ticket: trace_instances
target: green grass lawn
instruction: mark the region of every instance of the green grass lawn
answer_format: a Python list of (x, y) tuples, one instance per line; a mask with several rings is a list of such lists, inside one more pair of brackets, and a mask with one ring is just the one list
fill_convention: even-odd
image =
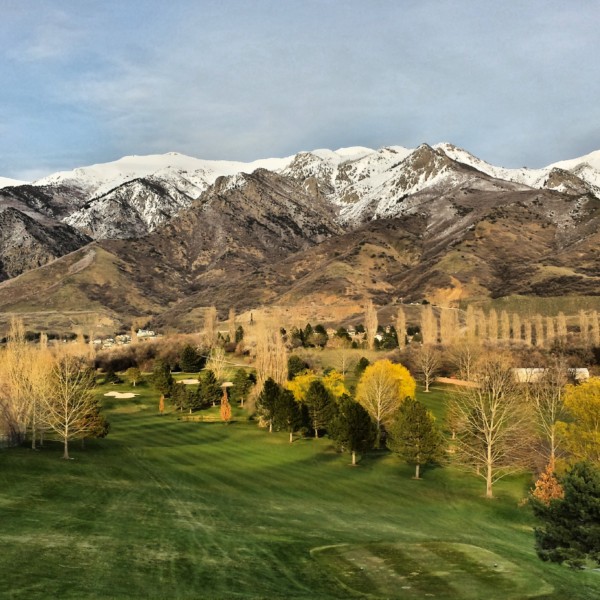
[[(224, 598), (440, 598), (499, 598), (511, 600), (526, 598), (600, 598), (600, 572), (578, 572), (540, 562), (533, 551), (532, 520), (528, 508), (517, 506), (530, 484), (525, 476), (498, 484), (496, 500), (485, 501), (482, 481), (451, 469), (426, 470), (422, 481), (411, 480), (412, 469), (384, 451), (365, 456), (357, 469), (349, 466), (349, 456), (336, 453), (328, 440), (300, 440), (288, 445), (286, 433), (268, 435), (238, 411), (233, 424), (177, 421), (177, 414), (157, 415), (157, 395), (144, 385), (133, 389), (121, 384), (100, 390), (134, 391), (141, 394), (132, 400), (104, 399), (112, 429), (108, 439), (87, 442), (85, 451), (74, 442), (71, 461), (63, 461), (59, 444), (49, 444), (38, 453), (26, 448), (0, 450), (0, 598)], [(421, 395), (437, 414), (443, 408), (443, 390)]]

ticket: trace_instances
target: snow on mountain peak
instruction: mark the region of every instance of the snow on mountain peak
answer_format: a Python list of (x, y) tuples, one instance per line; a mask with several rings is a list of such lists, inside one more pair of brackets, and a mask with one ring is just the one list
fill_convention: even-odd
[(29, 182), (2, 177), (0, 177), (0, 188), (17, 186), (24, 185), (28, 184)]

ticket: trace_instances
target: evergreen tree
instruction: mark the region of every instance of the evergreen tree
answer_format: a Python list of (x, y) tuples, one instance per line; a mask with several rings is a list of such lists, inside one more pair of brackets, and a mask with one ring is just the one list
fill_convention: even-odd
[(287, 390), (281, 390), (276, 400), (273, 415), (273, 422), (276, 429), (280, 429), (289, 432), (289, 442), (293, 443), (293, 434), (304, 426), (307, 422), (308, 417), (305, 406), (296, 401), (291, 391)]
[(288, 380), (291, 380), (297, 375), (308, 369), (309, 365), (302, 359), (296, 355), (291, 355), (288, 359)]
[(311, 341), (313, 345), (320, 347), (325, 347), (328, 341), (328, 335), (326, 330), (323, 325), (319, 324), (315, 326), (315, 327), (311, 337)]
[(204, 370), (200, 375), (198, 389), (197, 393), (199, 406), (210, 406), (208, 405), (216, 406), (216, 404), (220, 399), (222, 395), (222, 390), (213, 371), (209, 370)]
[(269, 432), (273, 432), (273, 424), (276, 406), (281, 392), (281, 388), (270, 376), (265, 382), (263, 388), (257, 399), (256, 403), (258, 414), (264, 422), (268, 424)]
[(196, 348), (188, 344), (183, 349), (179, 361), (180, 366), (182, 371), (189, 373), (194, 373), (199, 371), (203, 368), (205, 361)]
[(124, 382), (115, 371), (113, 367), (109, 366), (106, 371), (105, 376), (104, 374), (103, 384), (119, 384)]
[(346, 395), (340, 401), (335, 411), (335, 415), (331, 421), (329, 429), (329, 435), (337, 444), (343, 450), (350, 451), (352, 456), (352, 465), (356, 466), (356, 452), (361, 453), (373, 448), (377, 432), (376, 426), (366, 410), (359, 404)]
[(242, 407), (249, 395), (254, 383), (244, 369), (238, 369), (232, 381), (233, 385), (230, 389), (230, 397), (232, 402), (239, 403)]
[(543, 525), (535, 529), (536, 547), (537, 554), (542, 560), (560, 563), (566, 562), (572, 568), (582, 568), (587, 559), (600, 567), (600, 472), (597, 466), (589, 462), (576, 463), (560, 480), (564, 491), (564, 497), (555, 499), (546, 504), (532, 496), (531, 502), (535, 516), (542, 521)]
[(152, 383), (156, 390), (168, 397), (170, 396), (174, 382), (169, 366), (161, 360), (155, 360), (152, 378)]
[(314, 347), (313, 339), (313, 329), (310, 323), (308, 323), (305, 328), (303, 334), (303, 345), (306, 347)]
[(176, 383), (172, 389), (171, 400), (175, 407), (181, 411), (188, 410), (190, 414), (194, 411), (202, 408), (202, 404), (198, 394), (193, 391), (187, 385), (180, 383)]
[(361, 357), (358, 362), (354, 370), (354, 373), (356, 377), (360, 377), (367, 367), (371, 364), (369, 360), (365, 357)]
[(392, 451), (397, 454), (408, 463), (415, 466), (415, 479), (420, 479), (420, 466), (432, 463), (438, 463), (442, 460), (444, 443), (443, 437), (432, 415), (421, 402), (407, 397), (398, 409), (394, 419), (388, 430), (387, 446)]
[(244, 339), (244, 330), (243, 328), (240, 324), (235, 331), (235, 343), (237, 344), (240, 342)]
[(82, 432), (82, 449), (85, 445), (85, 439), (92, 438), (103, 438), (107, 436), (110, 431), (110, 424), (101, 413), (101, 402), (96, 398), (90, 403), (86, 412), (82, 417), (82, 421), (80, 425)]
[(334, 415), (334, 405), (330, 393), (321, 381), (315, 379), (309, 386), (308, 390), (304, 399), (304, 403), (308, 410), (309, 418), (315, 434), (315, 438), (319, 438), (319, 429), (327, 428), (331, 419)]

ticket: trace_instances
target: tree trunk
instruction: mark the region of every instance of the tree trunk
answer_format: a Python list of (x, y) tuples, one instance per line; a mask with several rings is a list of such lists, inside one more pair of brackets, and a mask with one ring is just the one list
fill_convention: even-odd
[(68, 446), (68, 437), (65, 436), (64, 441), (64, 446), (63, 459), (69, 460), (67, 459), (71, 458), (69, 457)]
[(354, 451), (353, 450), (351, 454), (352, 456), (352, 466), (356, 466), (356, 452)]
[(492, 483), (492, 475), (493, 473), (492, 468), (492, 464), (490, 460), (489, 459), (487, 464), (486, 483), (486, 498), (493, 498)]
[(293, 431), (290, 431), (289, 434), (289, 442), (290, 444), (293, 443)]
[(426, 376), (425, 379), (425, 387), (424, 392), (429, 392), (429, 384), (430, 386), (429, 376)]
[(417, 463), (415, 466), (415, 479), (420, 479), (420, 464)]
[(33, 412), (32, 429), (32, 449), (35, 450), (36, 448), (36, 429), (35, 412), (35, 408)]
[(272, 433), (273, 431), (273, 424), (271, 419), (269, 422), (269, 433)]

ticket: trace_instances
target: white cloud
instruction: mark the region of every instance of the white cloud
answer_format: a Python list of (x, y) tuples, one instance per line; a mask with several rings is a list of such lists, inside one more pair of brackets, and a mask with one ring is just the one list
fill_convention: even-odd
[(10, 58), (22, 62), (39, 62), (55, 60), (60, 60), (71, 57), (78, 46), (84, 38), (84, 32), (78, 27), (73, 19), (63, 11), (55, 10), (38, 15), (43, 21), (34, 22), (27, 32), (22, 41), (9, 51)]

